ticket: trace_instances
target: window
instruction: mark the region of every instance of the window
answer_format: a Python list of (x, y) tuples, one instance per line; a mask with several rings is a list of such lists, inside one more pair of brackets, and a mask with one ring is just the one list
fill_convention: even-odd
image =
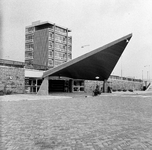
[(66, 33), (66, 30), (62, 28), (56, 26), (55, 29), (57, 32)]
[(60, 59), (61, 60), (66, 59), (66, 54), (64, 53), (59, 52), (55, 52), (55, 57), (56, 59)]
[(33, 43), (27, 43), (25, 46), (26, 49), (28, 49), (32, 48), (33, 50), (34, 46)]
[(25, 85), (29, 85), (29, 79), (25, 79)]
[(33, 64), (33, 60), (25, 60), (26, 67), (27, 66), (32, 66)]
[(71, 53), (68, 53), (68, 60), (71, 59), (72, 59), (72, 57)]
[(33, 34), (27, 34), (25, 38), (27, 40), (33, 40)]
[(53, 57), (53, 51), (48, 51), (48, 55), (50, 59), (51, 58)]
[(63, 49), (66, 50), (66, 46), (64, 45), (63, 44)]
[(48, 61), (48, 66), (53, 66), (53, 61), (54, 60), (50, 59)]
[(55, 60), (55, 66), (59, 66), (59, 65), (63, 64), (63, 61), (61, 61)]
[(68, 52), (71, 52), (72, 49), (71, 46), (68, 46)]
[(68, 37), (68, 43), (72, 44), (70, 43), (72, 43), (72, 38), (70, 37)]
[(66, 57), (66, 53), (63, 54), (63, 59), (66, 60), (67, 56)]
[(52, 26), (48, 28), (50, 29), (48, 30), (53, 30), (54, 28), (54, 26)]
[(49, 48), (51, 48), (52, 50), (53, 46), (53, 42), (49, 41)]
[(55, 49), (59, 51), (64, 52), (66, 51), (66, 46), (64, 44), (56, 43), (55, 44)]
[(49, 32), (49, 38), (53, 39), (54, 38), (54, 34), (51, 32)]
[(66, 37), (63, 37), (63, 42), (66, 42)]
[(66, 37), (62, 35), (56, 34), (55, 35), (55, 41), (57, 41), (61, 43), (65, 43), (66, 41)]
[(34, 31), (34, 27), (28, 27), (30, 28), (26, 28), (26, 32), (33, 32)]
[(29, 51), (25, 52), (25, 58), (31, 58), (32, 60), (33, 56), (33, 52), (32, 51)]

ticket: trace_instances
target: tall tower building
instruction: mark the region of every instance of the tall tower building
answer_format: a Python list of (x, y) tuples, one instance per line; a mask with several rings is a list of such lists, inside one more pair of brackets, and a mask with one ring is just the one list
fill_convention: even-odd
[(67, 28), (63, 27), (62, 27), (50, 22), (44, 22), (36, 21), (38, 22), (33, 22), (32, 25), (26, 27), (25, 40), (25, 66), (26, 68), (42, 70), (47, 70), (47, 69), (55, 67), (72, 59), (72, 37), (67, 34), (72, 31)]

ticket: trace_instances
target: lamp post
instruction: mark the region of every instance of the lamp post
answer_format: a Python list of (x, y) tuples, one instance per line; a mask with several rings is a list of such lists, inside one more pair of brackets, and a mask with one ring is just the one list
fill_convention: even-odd
[(83, 48), (91, 45), (88, 44), (86, 45), (81, 46), (81, 48)]
[(122, 54), (120, 60), (121, 58), (121, 80), (122, 78)]
[(147, 69), (147, 81), (149, 79), (150, 81), (150, 65), (146, 65), (143, 67), (149, 67), (149, 72)]

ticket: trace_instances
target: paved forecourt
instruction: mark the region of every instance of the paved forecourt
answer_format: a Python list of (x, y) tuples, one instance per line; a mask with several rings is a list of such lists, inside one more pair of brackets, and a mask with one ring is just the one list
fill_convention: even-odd
[(64, 96), (62, 95), (57, 97), (55, 94), (49, 98), (30, 96), (25, 96), (18, 95), (18, 101), (11, 100), (6, 96), (1, 96), (0, 108), (1, 112), (0, 124), (1, 128), (1, 132), (0, 149), (5, 150), (43, 150), (114, 150), (152, 150), (152, 93), (125, 93), (113, 93), (111, 94), (102, 94), (101, 96), (93, 97), (90, 95), (86, 96), (86, 94), (78, 95), (69, 95)]

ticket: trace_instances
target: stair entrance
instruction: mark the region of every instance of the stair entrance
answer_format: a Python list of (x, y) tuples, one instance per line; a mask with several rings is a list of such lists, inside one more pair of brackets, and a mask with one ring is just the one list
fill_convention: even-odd
[(152, 91), (152, 84), (151, 82), (146, 90), (147, 91)]

